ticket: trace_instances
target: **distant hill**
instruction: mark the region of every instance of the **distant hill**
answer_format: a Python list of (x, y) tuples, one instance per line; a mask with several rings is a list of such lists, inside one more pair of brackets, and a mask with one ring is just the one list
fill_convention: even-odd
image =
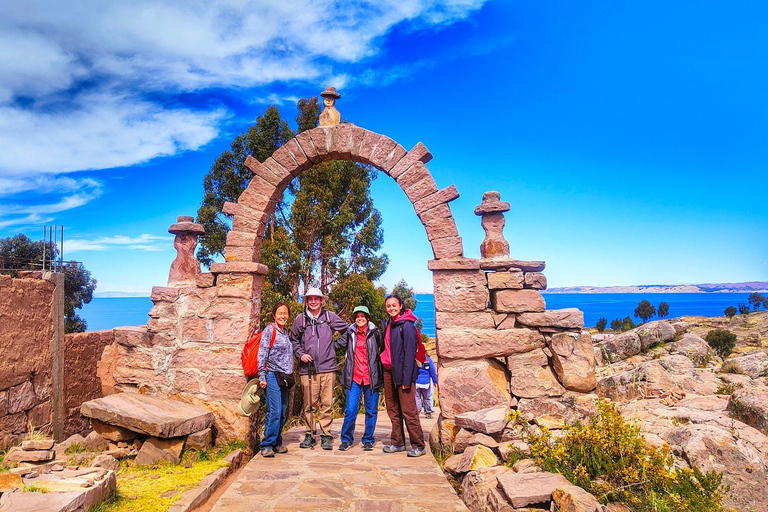
[(95, 292), (93, 295), (94, 298), (114, 298), (137, 297), (149, 297), (149, 294), (145, 292), (132, 292), (110, 291), (105, 291), (103, 292)]
[(768, 292), (768, 282), (754, 281), (749, 282), (733, 283), (710, 283), (691, 285), (647, 285), (615, 286), (605, 287), (583, 286), (552, 288), (548, 289), (546, 293), (726, 293), (759, 292), (763, 293)]

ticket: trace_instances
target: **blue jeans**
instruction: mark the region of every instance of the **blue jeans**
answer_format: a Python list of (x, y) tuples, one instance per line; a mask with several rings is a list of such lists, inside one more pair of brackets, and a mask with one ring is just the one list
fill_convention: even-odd
[(267, 410), (265, 420), (265, 424), (264, 437), (260, 445), (262, 448), (269, 447), (274, 447), (282, 445), (282, 437), (281, 433), (286, 420), (288, 396), (289, 391), (279, 388), (274, 372), (266, 371), (266, 378), (267, 385), (266, 390), (266, 404)]
[(374, 442), (373, 436), (376, 424), (378, 411), (379, 392), (378, 389), (371, 389), (371, 385), (365, 385), (359, 384), (353, 381), (351, 388), (346, 391), (346, 404), (345, 415), (341, 433), (341, 441), (351, 444), (353, 443), (356, 418), (358, 414), (361, 395), (362, 394), (364, 398), (365, 414), (365, 427), (362, 442)]

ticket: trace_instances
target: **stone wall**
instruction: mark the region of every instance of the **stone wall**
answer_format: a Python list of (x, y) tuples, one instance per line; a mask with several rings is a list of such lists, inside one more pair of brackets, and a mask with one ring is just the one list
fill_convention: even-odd
[(109, 330), (80, 333), (71, 333), (64, 336), (63, 398), (64, 414), (64, 437), (77, 433), (87, 433), (90, 429), (90, 420), (80, 415), (80, 405), (86, 401), (102, 397), (103, 393), (101, 382), (97, 375), (97, 365), (101, 358), (105, 346), (110, 345), (114, 342), (114, 330)]
[(55, 284), (31, 273), (28, 277), (15, 279), (5, 275), (0, 275), (0, 342), (0, 450), (16, 442), (31, 427), (52, 432), (53, 405), (52, 400), (52, 344), (54, 325), (52, 314)]

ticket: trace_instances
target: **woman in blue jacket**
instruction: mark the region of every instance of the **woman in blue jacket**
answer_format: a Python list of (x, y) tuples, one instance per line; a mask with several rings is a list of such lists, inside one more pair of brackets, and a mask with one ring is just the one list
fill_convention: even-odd
[(400, 297), (394, 294), (387, 297), (385, 304), (388, 319), (384, 327), (384, 349), (381, 358), (384, 369), (384, 387), (387, 411), (392, 424), (391, 443), (382, 449), (386, 453), (406, 451), (404, 432), (407, 429), (412, 449), (407, 453), (411, 458), (425, 455), (425, 443), (415, 399), (416, 389), (415, 384), (418, 374), (418, 366), (416, 360), (418, 341), (418, 332), (414, 325), (416, 318), (410, 310), (406, 310)]

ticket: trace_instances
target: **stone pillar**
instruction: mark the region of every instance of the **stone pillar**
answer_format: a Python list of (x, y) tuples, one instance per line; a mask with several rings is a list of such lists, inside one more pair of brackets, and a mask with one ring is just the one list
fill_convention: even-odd
[(167, 286), (172, 287), (180, 287), (195, 286), (195, 281), (198, 274), (200, 274), (200, 265), (195, 256), (194, 251), (197, 244), (197, 237), (205, 232), (203, 227), (199, 224), (194, 223), (194, 218), (190, 216), (179, 216), (176, 223), (171, 225), (168, 230), (171, 233), (176, 235), (174, 242), (174, 246), (177, 251), (177, 256), (171, 265)]
[(480, 246), (481, 258), (488, 259), (509, 258), (509, 245), (504, 237), (503, 232), (505, 221), (503, 213), (510, 210), (510, 203), (500, 201), (500, 193), (495, 191), (490, 191), (483, 194), (482, 203), (475, 208), (475, 214), (482, 217), (481, 224), (486, 234), (485, 238)]

